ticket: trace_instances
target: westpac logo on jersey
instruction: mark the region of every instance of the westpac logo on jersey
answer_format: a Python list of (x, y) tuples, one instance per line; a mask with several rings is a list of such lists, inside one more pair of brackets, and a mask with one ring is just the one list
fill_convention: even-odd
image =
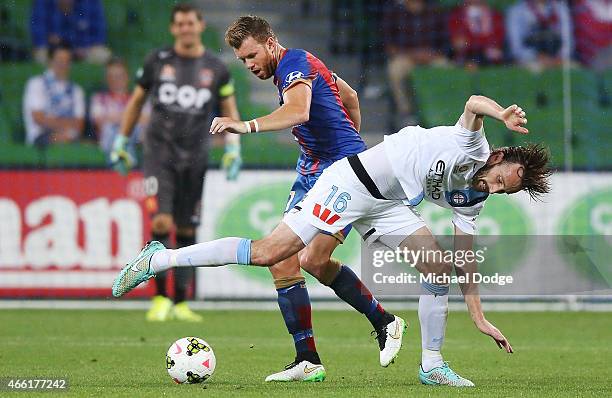
[(186, 109), (193, 108), (200, 109), (211, 99), (212, 95), (211, 91), (207, 88), (203, 88), (197, 89), (189, 85), (185, 85), (178, 87), (175, 83), (167, 82), (160, 85), (158, 95), (160, 102), (166, 105), (178, 104), (181, 108)]

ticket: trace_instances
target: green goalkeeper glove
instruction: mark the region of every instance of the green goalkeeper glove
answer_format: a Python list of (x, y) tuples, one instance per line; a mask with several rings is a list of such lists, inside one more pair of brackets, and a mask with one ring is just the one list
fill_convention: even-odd
[(238, 177), (242, 163), (242, 160), (240, 150), (240, 144), (227, 144), (225, 148), (225, 152), (223, 156), (221, 161), (222, 167), (226, 172), (226, 179), (232, 181), (236, 180)]
[(122, 175), (127, 175), (128, 171), (134, 166), (135, 162), (134, 158), (127, 150), (128, 137), (122, 134), (118, 134), (115, 138), (110, 156), (110, 159), (113, 169), (118, 172)]

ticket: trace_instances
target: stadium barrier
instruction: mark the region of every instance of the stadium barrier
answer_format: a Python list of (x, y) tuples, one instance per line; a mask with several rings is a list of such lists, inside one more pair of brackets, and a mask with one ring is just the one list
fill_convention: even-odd
[[(154, 203), (146, 200), (147, 183), (138, 172), (126, 178), (109, 171), (1, 171), (0, 185), (11, 188), (0, 195), (0, 288), (0, 298), (54, 297), (109, 297), (113, 278), (124, 263), (138, 252), (149, 235), (149, 211), (154, 210)], [(489, 236), (595, 236), (603, 245), (604, 253), (577, 252), (564, 241), (555, 248), (561, 263), (554, 276), (557, 281), (581, 279), (591, 288), (612, 286), (611, 267), (605, 256), (610, 254), (612, 230), (612, 173), (558, 173), (552, 178), (553, 190), (543, 203), (530, 201), (526, 194), (496, 195), (489, 199), (478, 221), (481, 234)], [(295, 176), (294, 171), (245, 171), (237, 182), (228, 182), (221, 171), (212, 171), (207, 175), (204, 196), (203, 223), (197, 232), (200, 241), (226, 236), (247, 236), (259, 239), (277, 225), (285, 206), (288, 190)], [(242, 300), (275, 298), (275, 294), (269, 273), (265, 268), (235, 266), (199, 269), (196, 295), (198, 299)], [(512, 245), (501, 251), (508, 268), (500, 271), (524, 274), (542, 259), (528, 260), (533, 251), (527, 243), (523, 246)], [(452, 233), (450, 212), (424, 202), (418, 208), (434, 234), (444, 235)], [(360, 238), (353, 232), (334, 255), (360, 272)], [(332, 298), (331, 290), (317, 283), (310, 283), (310, 293), (313, 298)], [(146, 297), (153, 293), (149, 284), (135, 290), (130, 297)], [(541, 281), (534, 277), (528, 291), (536, 291)]]

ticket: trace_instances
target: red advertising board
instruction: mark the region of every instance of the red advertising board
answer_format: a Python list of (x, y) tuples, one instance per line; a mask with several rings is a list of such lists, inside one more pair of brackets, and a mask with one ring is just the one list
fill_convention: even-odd
[[(138, 253), (149, 234), (150, 223), (145, 208), (145, 185), (141, 173), (131, 173), (127, 178), (110, 171), (0, 171), (0, 261), (0, 297), (9, 298), (38, 297), (110, 297), (113, 278), (124, 263)], [(152, 291), (151, 287), (147, 285), (134, 291), (131, 296), (150, 296)]]

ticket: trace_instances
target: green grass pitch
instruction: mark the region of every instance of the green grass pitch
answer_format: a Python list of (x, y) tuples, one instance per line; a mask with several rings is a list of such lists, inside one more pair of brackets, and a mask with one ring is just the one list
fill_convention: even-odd
[[(420, 333), (416, 311), (400, 313), (410, 324), (402, 351), (395, 363), (385, 370), (378, 365), (378, 347), (369, 334), (371, 328), (364, 318), (352, 311), (319, 311), (315, 309), (313, 319), (318, 348), (327, 370), (328, 378), (324, 383), (269, 384), (262, 381), (267, 374), (279, 370), (293, 358), (293, 345), (278, 311), (206, 311), (203, 325), (174, 322), (155, 324), (145, 322), (142, 311), (70, 310), (0, 310), (0, 377), (68, 377), (70, 384), (67, 396), (149, 397), (292, 396), (350, 396), (355, 397), (444, 396), (496, 397), (519, 396), (545, 397), (574, 396), (612, 396), (612, 347), (610, 343), (612, 319), (609, 313), (490, 313), (487, 317), (507, 335), (515, 350), (515, 355), (505, 354), (487, 337), (478, 333), (465, 312), (450, 312), (444, 355), (456, 371), (475, 382), (477, 388), (460, 390), (446, 387), (428, 387), (420, 385), (417, 378), (420, 350)], [(175, 385), (165, 371), (165, 351), (175, 339), (192, 335), (202, 337), (212, 345), (218, 360), (216, 374), (203, 385)], [(17, 394), (0, 391), (0, 396), (25, 396)], [(48, 392), (47, 398), (61, 394)]]

